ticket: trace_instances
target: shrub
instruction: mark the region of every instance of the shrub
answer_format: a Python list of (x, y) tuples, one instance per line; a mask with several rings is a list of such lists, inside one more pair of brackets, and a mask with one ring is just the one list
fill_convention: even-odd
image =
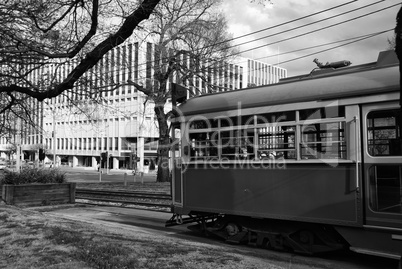
[(18, 172), (6, 171), (4, 177), (0, 180), (0, 184), (4, 184), (17, 185), (23, 184), (46, 183), (61, 183), (65, 182), (66, 177), (64, 173), (57, 169), (46, 169), (32, 168), (23, 169), (19, 174)]

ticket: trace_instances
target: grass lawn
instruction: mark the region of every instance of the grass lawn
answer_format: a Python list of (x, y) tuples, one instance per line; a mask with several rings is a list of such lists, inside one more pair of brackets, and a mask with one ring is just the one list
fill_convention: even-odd
[(57, 268), (61, 269), (82, 268), (147, 268), (151, 269), (170, 268), (197, 269), (220, 268), (224, 269), (231, 268), (284, 268), (271, 265), (259, 257), (249, 257), (240, 253), (233, 253), (233, 247), (220, 247), (156, 234), (136, 232), (125, 229), (114, 228), (58, 218), (45, 212), (40, 212), (27, 208), (21, 208), (0, 204), (0, 268), (19, 268), (23, 269), (30, 268)]

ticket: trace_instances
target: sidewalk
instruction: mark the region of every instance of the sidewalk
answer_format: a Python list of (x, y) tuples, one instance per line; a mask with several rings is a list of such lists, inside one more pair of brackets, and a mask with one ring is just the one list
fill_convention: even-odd
[[(91, 167), (75, 167), (61, 166), (57, 168), (64, 172), (70, 173), (68, 181), (71, 182), (99, 182), (99, 172)], [(132, 182), (134, 179), (134, 177), (131, 170), (120, 170), (114, 169), (110, 170), (106, 174), (106, 169), (102, 169), (101, 179), (103, 183), (112, 182), (124, 182), (124, 174), (126, 174), (126, 180)], [(137, 172), (135, 176), (135, 182), (156, 182), (156, 178), (157, 174), (155, 170), (150, 173), (143, 173), (142, 177), (141, 174)]]

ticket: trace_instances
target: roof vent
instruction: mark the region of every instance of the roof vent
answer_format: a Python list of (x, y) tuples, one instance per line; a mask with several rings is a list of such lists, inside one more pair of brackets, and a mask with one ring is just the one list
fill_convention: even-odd
[(380, 52), (377, 61), (377, 66), (384, 66), (388, 65), (399, 64), (399, 61), (396, 54), (394, 50), (387, 50), (389, 51), (384, 51)]

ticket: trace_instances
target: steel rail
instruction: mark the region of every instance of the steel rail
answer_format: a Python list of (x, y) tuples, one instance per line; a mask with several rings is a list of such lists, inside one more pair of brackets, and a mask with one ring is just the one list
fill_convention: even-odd
[[(171, 200), (171, 195), (165, 193), (159, 192), (149, 192), (127, 191), (101, 190), (81, 188), (77, 188), (75, 200), (84, 200), (96, 202), (102, 202), (122, 204), (127, 204), (148, 207), (170, 208), (172, 204), (168, 203), (161, 203), (161, 201)], [(75, 201), (78, 203), (83, 203), (87, 204), (91, 202), (87, 202)]]
[(126, 200), (116, 199), (100, 198), (94, 197), (90, 197), (80, 196), (75, 198), (78, 199), (93, 201), (108, 202), (114, 203), (129, 204), (144, 206), (149, 206), (154, 207), (152, 206), (159, 207), (163, 207), (168, 208), (172, 206), (169, 204), (164, 204), (153, 202), (143, 202)]
[(100, 190), (92, 189), (80, 188), (76, 188), (76, 193), (78, 196), (83, 195), (91, 195), (112, 196), (124, 197), (135, 198), (153, 199), (164, 200), (171, 200), (172, 198), (170, 194), (168, 194), (161, 192), (144, 192), (132, 191)]

